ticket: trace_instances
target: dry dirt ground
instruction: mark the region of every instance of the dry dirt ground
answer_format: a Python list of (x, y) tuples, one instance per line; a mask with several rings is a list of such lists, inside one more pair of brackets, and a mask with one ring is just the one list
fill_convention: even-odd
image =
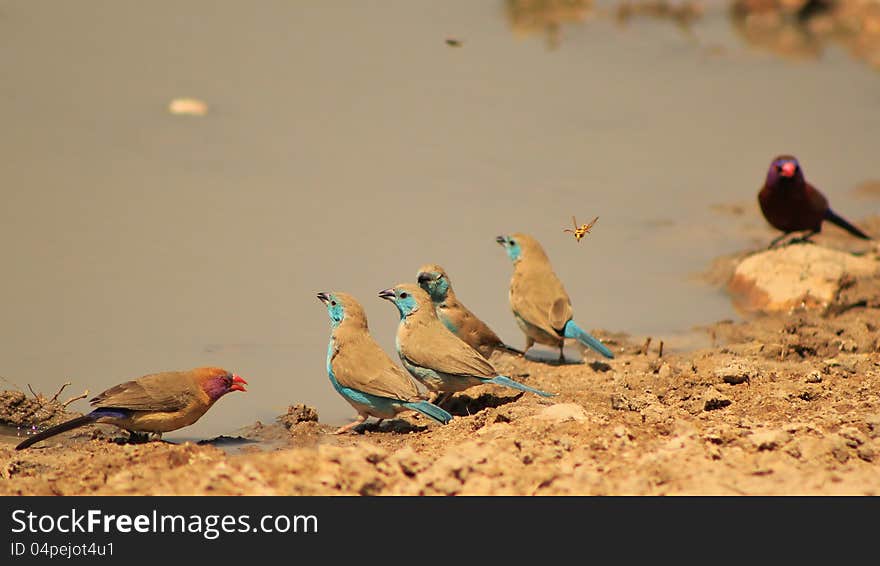
[[(713, 495), (880, 494), (880, 277), (851, 280), (828, 308), (749, 316), (744, 322), (721, 321), (702, 329), (708, 346), (687, 351), (659, 351), (659, 342), (596, 331), (617, 353), (616, 359), (600, 361), (588, 353), (584, 362), (560, 366), (502, 355), (494, 359), (502, 373), (559, 395), (549, 400), (486, 385), (453, 397), (449, 408), (456, 418), (444, 427), (417, 415), (367, 426), (361, 433), (335, 436), (310, 408), (296, 405), (274, 423), (258, 423), (241, 430), (239, 439), (221, 437), (208, 444), (118, 444), (114, 427), (96, 426), (61, 435), (28, 450), (14, 451), (15, 438), (0, 441), (0, 494), (67, 494), (490, 495)], [(0, 395), (0, 422), (20, 425), (46, 416), (54, 423), (67, 417), (58, 405), (17, 391)], [(818, 245), (858, 248), (859, 253), (878, 255), (878, 250), (830, 229), (816, 240)], [(714, 279), (719, 281), (744, 254), (738, 254), (713, 266)], [(868, 231), (880, 233), (880, 217), (861, 223)]]

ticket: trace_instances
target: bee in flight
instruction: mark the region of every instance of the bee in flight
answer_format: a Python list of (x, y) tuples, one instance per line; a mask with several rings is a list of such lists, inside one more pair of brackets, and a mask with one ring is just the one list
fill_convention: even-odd
[(589, 224), (583, 224), (578, 227), (575, 216), (572, 216), (573, 225), (573, 229), (566, 228), (562, 231), (568, 232), (573, 234), (577, 242), (580, 242), (581, 238), (591, 231), (592, 228), (598, 219), (598, 216), (593, 219)]

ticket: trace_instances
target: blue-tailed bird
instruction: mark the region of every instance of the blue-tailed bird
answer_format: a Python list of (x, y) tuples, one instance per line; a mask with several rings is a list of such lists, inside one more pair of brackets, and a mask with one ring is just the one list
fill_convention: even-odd
[(432, 392), (432, 400), (439, 399), (437, 404), (441, 404), (453, 393), (478, 385), (491, 383), (547, 397), (555, 395), (522, 384), (502, 375), (480, 353), (447, 329), (437, 317), (431, 300), (427, 293), (415, 284), (401, 284), (392, 288), (381, 291), (379, 296), (393, 303), (401, 314), (396, 336), (396, 348), (404, 367)]
[(333, 434), (341, 434), (361, 424), (370, 416), (383, 420), (393, 418), (400, 412), (416, 411), (442, 424), (448, 423), (453, 417), (448, 412), (422, 399), (415, 381), (402, 369), (396, 365), (370, 334), (364, 309), (356, 299), (347, 293), (337, 292), (320, 292), (317, 296), (326, 306), (330, 320), (331, 332), (327, 355), (327, 371), (333, 387), (354, 407), (358, 414), (357, 420), (336, 430)]
[(497, 236), (496, 241), (504, 247), (514, 266), (509, 289), (509, 301), (515, 319), (526, 337), (525, 351), (529, 350), (535, 342), (559, 348), (559, 361), (564, 362), (564, 339), (574, 339), (608, 358), (614, 358), (613, 353), (600, 341), (582, 329), (574, 322), (571, 301), (562, 283), (554, 271), (547, 255), (537, 240), (525, 233)]
[(478, 318), (464, 305), (460, 302), (452, 288), (448, 275), (442, 267), (436, 264), (425, 264), (418, 270), (417, 280), (421, 288), (427, 292), (432, 300), (437, 317), (452, 332), (461, 339), (480, 352), (485, 358), (489, 359), (493, 352), (497, 350), (522, 356), (524, 352), (504, 343), (488, 325)]
[(173, 371), (146, 375), (110, 388), (90, 400), (90, 404), (96, 408), (89, 413), (45, 430), (24, 440), (15, 449), (21, 450), (52, 436), (85, 425), (95, 423), (112, 424), (129, 432), (132, 440), (145, 433), (151, 433), (157, 436), (195, 423), (219, 398), (232, 391), (245, 391), (246, 380), (222, 368), (204, 367), (187, 371)]
[(770, 243), (771, 247), (792, 232), (807, 232), (797, 240), (803, 241), (820, 232), (824, 221), (828, 221), (842, 228), (851, 234), (862, 239), (872, 239), (868, 235), (834, 212), (829, 206), (827, 198), (817, 189), (806, 181), (801, 167), (797, 159), (790, 155), (781, 155), (774, 158), (769, 167), (764, 184), (758, 194), (759, 205), (766, 220), (775, 228), (784, 232)]

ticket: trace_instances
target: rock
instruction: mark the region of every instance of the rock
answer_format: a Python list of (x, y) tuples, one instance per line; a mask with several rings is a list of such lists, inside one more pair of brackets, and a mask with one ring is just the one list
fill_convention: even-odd
[(852, 448), (855, 448), (865, 443), (866, 438), (858, 429), (852, 426), (847, 426), (840, 429), (838, 433), (845, 441), (848, 446)]
[(851, 360), (842, 360), (838, 358), (830, 358), (822, 361), (826, 369), (837, 368), (841, 369), (841, 370), (851, 374), (856, 372), (856, 368), (855, 363)]
[(805, 379), (805, 383), (821, 383), (822, 379), (822, 374), (818, 371), (812, 371)]
[(857, 454), (859, 458), (867, 462), (873, 462), (876, 456), (876, 454), (872, 447), (864, 446), (860, 446), (857, 450)]
[(536, 418), (558, 422), (576, 421), (581, 422), (588, 420), (586, 412), (583, 407), (574, 403), (565, 403), (561, 404), (555, 404), (541, 410), (536, 416)]
[(177, 115), (203, 116), (207, 114), (208, 108), (207, 104), (201, 100), (193, 98), (177, 98), (170, 101), (168, 107), (169, 113)]
[(791, 438), (790, 434), (782, 430), (769, 430), (767, 431), (761, 431), (753, 433), (750, 438), (759, 451), (772, 451), (777, 449), (786, 444)]
[(641, 399), (630, 399), (627, 395), (616, 393), (611, 395), (611, 405), (614, 410), (640, 411), (648, 405)]
[(757, 375), (757, 371), (752, 367), (740, 361), (731, 361), (716, 369), (714, 373), (717, 378), (729, 384), (737, 384), (745, 382), (750, 382), (752, 378)]
[(708, 411), (719, 409), (727, 406), (732, 403), (731, 399), (714, 388), (710, 386), (703, 395), (703, 410)]
[(302, 403), (288, 406), (287, 413), (276, 418), (276, 420), (286, 428), (289, 429), (302, 422), (318, 422), (318, 412), (313, 408)]
[(760, 311), (769, 312), (789, 310), (796, 307), (823, 308), (831, 304), (850, 278), (870, 276), (880, 273), (880, 261), (872, 257), (855, 255), (811, 244), (787, 245), (789, 246), (753, 254), (739, 263), (727, 285), (737, 307), (749, 312)]

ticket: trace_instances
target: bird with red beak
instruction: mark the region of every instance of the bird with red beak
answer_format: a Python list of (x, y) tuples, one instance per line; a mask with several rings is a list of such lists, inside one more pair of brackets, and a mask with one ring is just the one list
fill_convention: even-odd
[(773, 159), (767, 172), (765, 182), (758, 195), (759, 204), (763, 215), (770, 225), (783, 232), (780, 236), (773, 240), (769, 247), (773, 247), (787, 235), (794, 232), (806, 232), (802, 236), (791, 241), (805, 241), (821, 231), (823, 222), (827, 220), (860, 239), (872, 239), (868, 235), (837, 214), (830, 208), (828, 200), (818, 189), (805, 180), (803, 171), (797, 159), (790, 155), (779, 155)]
[(27, 438), (15, 448), (20, 450), (58, 434), (82, 426), (95, 423), (112, 424), (129, 432), (132, 441), (146, 433), (155, 435), (160, 438), (162, 433), (173, 431), (193, 424), (207, 412), (215, 402), (228, 393), (235, 391), (244, 392), (247, 381), (238, 375), (219, 367), (201, 367), (186, 371), (172, 371), (146, 375), (110, 388), (91, 399), (90, 404), (96, 408), (87, 414), (57, 425)]

